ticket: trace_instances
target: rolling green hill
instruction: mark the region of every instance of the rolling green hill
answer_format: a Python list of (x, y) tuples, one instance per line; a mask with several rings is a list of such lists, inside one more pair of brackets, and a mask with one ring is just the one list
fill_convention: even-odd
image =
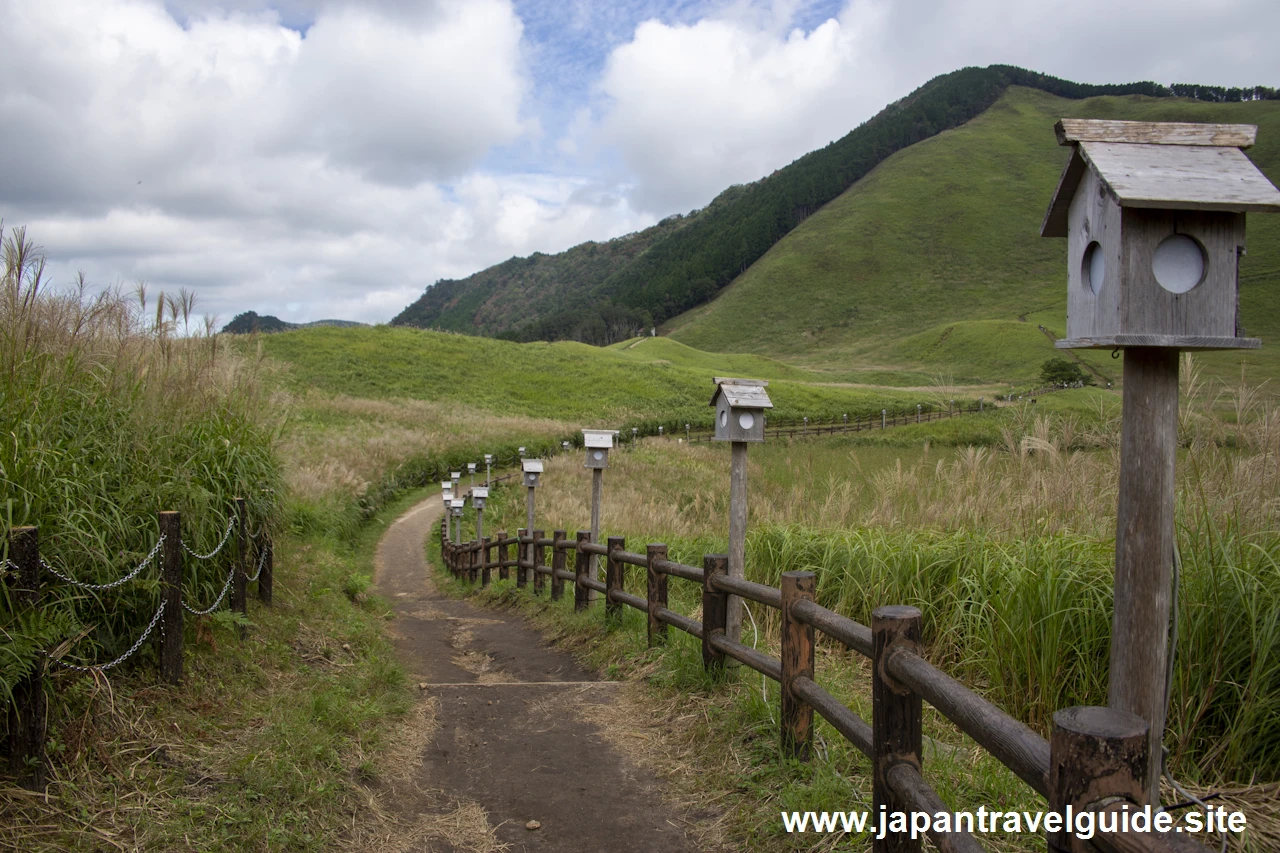
[(823, 377), (758, 356), (701, 353), (670, 341), (641, 341), (628, 349), (598, 348), (575, 342), (515, 342), (414, 329), (381, 326), (349, 329), (319, 328), (288, 331), (260, 338), (262, 351), (288, 365), (288, 381), (302, 394), (311, 389), (359, 398), (388, 399), (398, 398), (454, 402), (503, 414), (566, 419), (606, 427), (632, 423), (654, 429), (661, 423), (672, 429), (686, 422), (710, 425), (711, 376), (741, 373), (771, 378), (770, 393), (778, 417), (851, 415), (865, 416), (882, 410), (914, 411), (916, 403), (928, 403), (941, 396), (921, 392), (858, 388), (817, 380)]
[[(711, 299), (783, 236), (895, 152), (972, 119), (991, 106), (1010, 85), (1026, 85), (1072, 99), (1103, 94), (1169, 95), (1169, 89), (1149, 82), (1115, 85), (1079, 84), (1007, 65), (964, 69), (934, 78), (836, 141), (753, 183), (728, 188), (703, 210), (669, 218), (650, 229), (605, 243), (587, 243), (559, 254), (514, 258), (461, 280), (440, 280), (393, 320), (393, 324), (505, 336), (517, 340), (578, 340), (599, 345), (612, 343)], [(1258, 90), (1249, 96), (1272, 97), (1272, 90)], [(1198, 97), (1218, 96), (1218, 92), (1197, 92)], [(1242, 91), (1220, 95), (1242, 97)]]
[[(1068, 153), (1054, 138), (1053, 123), (1063, 116), (1136, 120), (1235, 122), (1259, 125), (1258, 145), (1246, 152), (1273, 181), (1280, 181), (1280, 102), (1210, 103), (1131, 96), (1070, 100), (1015, 86), (975, 120), (900, 151), (785, 237), (711, 302), (673, 319), (661, 329), (674, 340), (704, 350), (758, 353), (810, 368), (943, 371), (958, 379), (1025, 381), (1055, 352), (1040, 323), (1058, 338), (1065, 332), (1065, 241), (1040, 238), (1039, 227)], [(1241, 314), (1248, 333), (1264, 338), (1264, 348), (1246, 356), (1257, 374), (1280, 377), (1280, 216), (1254, 214), (1249, 217), (1248, 254), (1241, 264)], [(1213, 373), (1239, 376), (1239, 354), (1205, 355)], [(1105, 352), (1078, 353), (1105, 372), (1119, 373)]]

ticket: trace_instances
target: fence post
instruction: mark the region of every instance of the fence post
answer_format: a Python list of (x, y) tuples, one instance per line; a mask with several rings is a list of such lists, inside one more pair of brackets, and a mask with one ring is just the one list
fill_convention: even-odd
[(711, 636), (716, 633), (725, 634), (727, 619), (727, 594), (715, 588), (713, 584), (713, 575), (727, 575), (728, 558), (727, 554), (706, 554), (703, 560), (704, 578), (702, 600), (702, 622), (703, 626), (702, 655), (705, 670), (719, 674), (724, 672), (724, 654), (710, 645)]
[[(873, 724), (873, 811), (911, 811), (909, 805), (896, 796), (887, 778), (888, 769), (899, 763), (907, 762), (921, 769), (922, 725), (922, 698), (894, 680), (887, 670), (886, 661), (895, 649), (902, 647), (919, 652), (921, 612), (916, 608), (907, 606), (883, 606), (873, 610)], [(873, 853), (919, 853), (921, 842), (904, 833), (885, 833), (885, 838), (872, 840)]]
[(523, 560), (526, 553), (525, 546), (518, 541), (524, 538), (527, 532), (526, 528), (517, 528), (516, 558), (517, 564), (516, 568), (517, 588), (524, 588), (527, 584), (527, 574), (524, 568), (520, 564)]
[[(44, 790), (47, 770), (45, 743), (47, 710), (44, 683), (45, 660), (38, 652), (32, 664), (32, 671), (14, 684), (8, 712), (9, 746), (9, 770), (21, 786), (32, 791)], [(9, 558), (15, 567), (15, 577), (11, 582), (11, 594), (15, 608), (35, 609), (41, 602), (38, 539), (38, 528), (29, 526), (11, 528), (9, 535)]]
[(262, 562), (258, 583), (258, 596), (261, 603), (269, 608), (272, 604), (273, 594), (273, 571), (274, 557), (273, 540), (269, 533), (264, 533), (260, 546), (264, 551), (260, 558)]
[[(507, 580), (509, 577), (509, 571), (507, 566), (503, 565), (508, 559), (508, 547), (505, 543), (497, 545), (497, 555), (499, 566), (499, 580)], [(508, 533), (504, 530), (496, 532), (496, 538), (499, 543), (502, 543), (508, 538)]]
[(483, 541), (477, 536), (477, 539), (470, 543), (468, 549), (468, 580), (472, 583), (477, 583), (479, 579), (482, 556)]
[(646, 550), (647, 561), (648, 645), (652, 647), (659, 642), (665, 642), (667, 637), (667, 625), (657, 619), (656, 613), (658, 608), (665, 608), (667, 604), (667, 594), (668, 578), (665, 573), (659, 573), (655, 567), (656, 560), (667, 560), (668, 548), (664, 543), (648, 544)]
[(1148, 724), (1138, 715), (1117, 709), (1100, 707), (1073, 707), (1055, 711), (1050, 746), (1049, 790), (1048, 809), (1063, 815), (1062, 831), (1048, 836), (1049, 849), (1057, 851), (1092, 850), (1086, 842), (1077, 842), (1066, 820), (1067, 809), (1078, 815), (1093, 803), (1108, 797), (1119, 797), (1135, 805), (1146, 803), (1146, 779), (1149, 765)]
[(605, 597), (605, 609), (607, 617), (616, 617), (621, 615), (622, 605), (612, 599), (612, 594), (615, 589), (619, 590), (623, 589), (623, 564), (613, 556), (613, 551), (625, 549), (625, 541), (623, 537), (608, 537), (607, 544), (609, 553), (606, 564), (605, 577), (606, 588)]
[(580, 611), (588, 608), (590, 601), (588, 594), (589, 590), (581, 583), (588, 574), (589, 568), (589, 561), (586, 554), (581, 551), (581, 545), (585, 542), (589, 542), (591, 537), (590, 531), (578, 530), (576, 536), (577, 547), (574, 554), (575, 594), (574, 599), (575, 611)]
[[(545, 575), (538, 570), (545, 567), (545, 547), (537, 544), (536, 541), (530, 545), (532, 557), (533, 570), (533, 585), (535, 595), (541, 595), (545, 584)], [(545, 538), (545, 530), (534, 530), (531, 535), (534, 540)]]
[(791, 606), (798, 600), (814, 600), (815, 574), (810, 571), (788, 571), (781, 574), (782, 629), (781, 642), (781, 736), (784, 755), (804, 761), (809, 761), (813, 737), (813, 707), (794, 696), (791, 689), (793, 681), (798, 677), (814, 678), (814, 653), (815, 631), (813, 626), (798, 621), (791, 615)]
[(553, 552), (551, 591), (551, 600), (556, 601), (563, 599), (564, 580), (555, 573), (566, 569), (566, 549), (558, 544), (567, 538), (567, 530), (554, 530), (552, 536), (554, 541)]
[(162, 600), (165, 608), (160, 626), (160, 674), (163, 681), (172, 685), (180, 684), (183, 668), (183, 613), (181, 595), (183, 576), (183, 556), (181, 536), (181, 520), (179, 512), (167, 511), (159, 513), (159, 530), (164, 539), (161, 554)]
[(491, 558), (491, 541), (490, 537), (485, 537), (482, 542), (481, 559), (481, 583), (482, 587), (487, 587), (491, 582), (491, 571), (492, 567)]
[[(238, 549), (235, 567), (233, 569), (233, 580), (231, 594), (231, 608), (247, 618), (247, 581), (248, 535), (247, 503), (244, 498), (235, 498), (237, 538)], [(242, 639), (247, 636), (247, 628), (241, 626), (238, 633)]]

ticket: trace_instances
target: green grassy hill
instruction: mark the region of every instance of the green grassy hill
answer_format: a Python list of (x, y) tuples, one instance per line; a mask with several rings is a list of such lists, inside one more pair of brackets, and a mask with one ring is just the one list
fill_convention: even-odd
[(886, 408), (906, 411), (940, 396), (918, 391), (868, 389), (830, 383), (825, 377), (758, 356), (702, 353), (672, 341), (639, 339), (608, 349), (573, 342), (521, 343), (398, 327), (352, 329), (320, 328), (283, 332), (258, 339), (264, 352), (288, 365), (288, 380), (300, 393), (312, 389), (359, 398), (428, 400), (459, 403), (497, 413), (578, 421), (584, 426), (616, 427), (628, 422), (652, 429), (664, 423), (671, 429), (686, 422), (710, 425), (711, 376), (743, 374), (771, 379), (770, 394), (779, 417), (851, 415), (866, 416)]
[[(1063, 116), (1164, 121), (1239, 122), (1259, 125), (1259, 143), (1247, 153), (1273, 181), (1280, 181), (1280, 102), (1211, 103), (1130, 96), (1070, 100), (1015, 86), (978, 118), (899, 152), (791, 232), (711, 302), (673, 319), (661, 329), (673, 339), (705, 350), (765, 354), (807, 368), (950, 372), (957, 379), (1025, 382), (1054, 351), (1039, 323), (1061, 338), (1065, 330), (1065, 241), (1040, 238), (1038, 230), (1068, 153), (1054, 138), (1053, 123)], [(1254, 213), (1249, 219), (1248, 255), (1241, 264), (1241, 312), (1248, 333), (1264, 338), (1264, 349), (1247, 355), (1256, 375), (1280, 376), (1280, 217)], [(1211, 373), (1239, 376), (1239, 355), (1205, 356)], [(1118, 365), (1104, 352), (1081, 354), (1104, 372), (1118, 373)]]

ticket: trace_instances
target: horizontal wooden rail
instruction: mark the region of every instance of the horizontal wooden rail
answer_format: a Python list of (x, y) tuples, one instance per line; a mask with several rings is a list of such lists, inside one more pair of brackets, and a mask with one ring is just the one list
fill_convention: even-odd
[(703, 637), (702, 623), (664, 607), (660, 607), (655, 609), (655, 615), (660, 621), (678, 628), (700, 639)]
[(683, 578), (701, 584), (703, 580), (703, 569), (667, 560), (660, 560), (655, 562), (655, 569), (661, 573)]
[(554, 547), (555, 543), (554, 539), (548, 538), (539, 538), (532, 543), (536, 546), (545, 547)]
[(646, 555), (629, 552), (622, 550), (617, 550), (612, 553), (612, 557), (620, 562), (631, 565), (642, 567), (647, 567), (648, 564)]
[(795, 602), (791, 608), (791, 614), (796, 620), (812, 626), (868, 658), (872, 657), (872, 634), (870, 628), (820, 605), (811, 600), (804, 599)]
[(569, 581), (574, 581), (576, 577), (574, 572), (559, 568), (555, 568), (552, 573), (552, 577), (557, 579)]
[(781, 682), (781, 662), (750, 647), (727, 639), (723, 634), (715, 633), (707, 641), (717, 650), (735, 659), (775, 681)]
[(577, 543), (575, 539), (564, 538), (562, 539), (554, 539), (552, 542), (552, 547), (564, 549), (576, 549)]
[(609, 552), (607, 546), (602, 544), (585, 541), (577, 543), (578, 550), (583, 553), (604, 556), (608, 556)]
[(885, 664), (890, 674), (912, 689), (1043, 796), (1049, 797), (1050, 749), (1046, 740), (987, 700), (911, 651), (900, 649), (889, 656)]
[(804, 676), (799, 676), (792, 682), (792, 693), (809, 704), (853, 745), (869, 758), (872, 753), (872, 726), (864, 720), (815, 682)]
[(753, 582), (717, 574), (713, 579), (713, 585), (719, 590), (770, 606), (776, 609), (781, 609), (781, 591), (777, 588)]
[(639, 596), (627, 593), (621, 590), (616, 589), (609, 592), (608, 596), (610, 600), (627, 605), (643, 612), (647, 612), (647, 600)]
[(594, 579), (584, 574), (578, 578), (579, 585), (585, 588), (601, 592), (606, 592), (606, 585), (602, 582)]
[[(922, 777), (918, 768), (905, 761), (894, 764), (885, 771), (885, 776), (895, 793), (910, 810), (932, 815), (938, 812), (949, 812), (948, 807)], [(986, 853), (981, 844), (969, 832), (935, 832), (932, 822), (926, 833), (942, 853)]]

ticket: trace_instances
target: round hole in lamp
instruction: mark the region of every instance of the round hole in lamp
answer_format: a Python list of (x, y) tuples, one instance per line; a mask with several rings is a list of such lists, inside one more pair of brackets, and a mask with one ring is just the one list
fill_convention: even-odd
[(1189, 236), (1181, 234), (1174, 234), (1164, 239), (1155, 249), (1152, 259), (1152, 269), (1157, 282), (1166, 291), (1177, 294), (1185, 293), (1196, 287), (1204, 279), (1205, 265), (1205, 252), (1199, 242)]

